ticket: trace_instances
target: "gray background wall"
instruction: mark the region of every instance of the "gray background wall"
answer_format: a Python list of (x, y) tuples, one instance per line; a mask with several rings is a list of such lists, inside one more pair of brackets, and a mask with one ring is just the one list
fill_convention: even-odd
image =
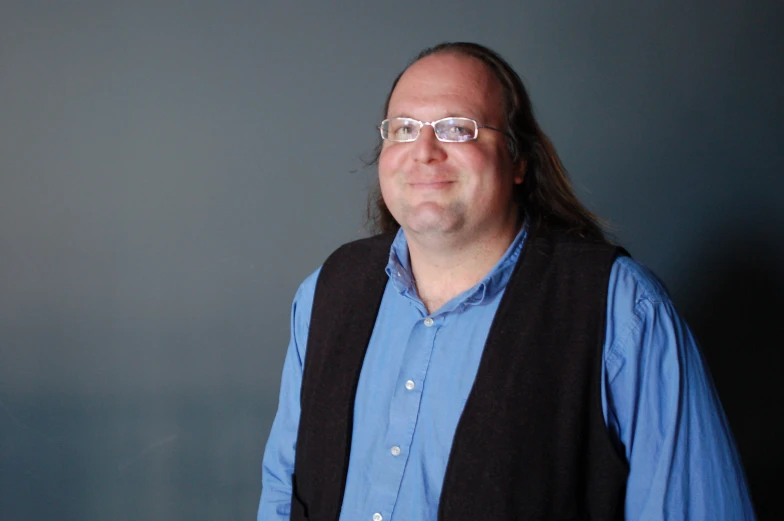
[(700, 338), (743, 455), (761, 518), (778, 519), (773, 499), (782, 484), (781, 318), (784, 277), (783, 138), (784, 4), (780, 1), (552, 2), (343, 2), (338, 8), (319, 2), (289, 4), (232, 0), (217, 2), (28, 2), (4, 0), (0, 3), (0, 519), (123, 520), (254, 519), (260, 486), (260, 459), (273, 416), (288, 331), (289, 305), (297, 286), (339, 243), (362, 236), (366, 191), (376, 172), (359, 161), (373, 149), (383, 99), (395, 74), (422, 48), (446, 40), (474, 40), (499, 50), (528, 83), (542, 125), (554, 140), (584, 202), (614, 225), (618, 240), (662, 277)]

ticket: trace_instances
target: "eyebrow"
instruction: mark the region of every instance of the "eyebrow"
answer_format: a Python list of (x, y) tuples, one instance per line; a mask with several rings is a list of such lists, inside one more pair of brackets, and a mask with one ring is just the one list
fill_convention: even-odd
[[(457, 117), (473, 119), (473, 120), (480, 121), (480, 119), (475, 116), (470, 115), (466, 115), (458, 113), (448, 113), (450, 114), (431, 120), (432, 121), (438, 121), (444, 119)], [(405, 113), (397, 115), (387, 115), (387, 119), (401, 118), (405, 118), (412, 119), (419, 121), (424, 121)]]

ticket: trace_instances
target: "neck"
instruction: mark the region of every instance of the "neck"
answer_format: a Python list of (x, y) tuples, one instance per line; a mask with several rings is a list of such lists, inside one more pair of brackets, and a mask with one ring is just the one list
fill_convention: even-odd
[(485, 233), (470, 240), (445, 239), (435, 240), (431, 237), (419, 237), (415, 234), (406, 233), (411, 265), (419, 296), (427, 308), (428, 313), (432, 313), (454, 297), (472, 287), (485, 277), (505, 253), (519, 231), (520, 226), (516, 220), (509, 225), (499, 229), (492, 233)]

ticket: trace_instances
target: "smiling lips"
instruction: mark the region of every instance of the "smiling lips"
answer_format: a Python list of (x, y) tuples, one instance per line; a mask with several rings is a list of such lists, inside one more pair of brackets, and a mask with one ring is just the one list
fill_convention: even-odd
[(407, 184), (416, 189), (434, 189), (434, 190), (446, 188), (450, 186), (456, 181), (450, 180), (424, 179), (422, 180), (418, 180), (408, 181)]

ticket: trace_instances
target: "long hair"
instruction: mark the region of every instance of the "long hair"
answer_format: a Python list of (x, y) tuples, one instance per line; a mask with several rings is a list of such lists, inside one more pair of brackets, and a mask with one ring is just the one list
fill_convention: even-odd
[[(391, 96), (401, 77), (412, 64), (425, 57), (441, 53), (449, 53), (471, 57), (482, 61), (501, 83), (508, 135), (508, 148), (513, 164), (519, 166), (521, 161), (525, 161), (525, 173), (523, 183), (514, 186), (513, 195), (522, 216), (527, 217), (532, 231), (554, 227), (558, 227), (586, 238), (606, 242), (602, 222), (581, 203), (575, 195), (567, 172), (550, 140), (541, 129), (534, 117), (530, 97), (520, 77), (500, 55), (488, 48), (478, 44), (465, 42), (446, 42), (424, 50), (398, 75), (391, 87), (384, 106), (384, 118), (387, 114)], [(368, 204), (368, 223), (372, 231), (381, 233), (397, 231), (400, 226), (389, 211), (377, 186), (371, 192)], [(370, 163), (377, 166), (383, 143), (380, 137)]]

